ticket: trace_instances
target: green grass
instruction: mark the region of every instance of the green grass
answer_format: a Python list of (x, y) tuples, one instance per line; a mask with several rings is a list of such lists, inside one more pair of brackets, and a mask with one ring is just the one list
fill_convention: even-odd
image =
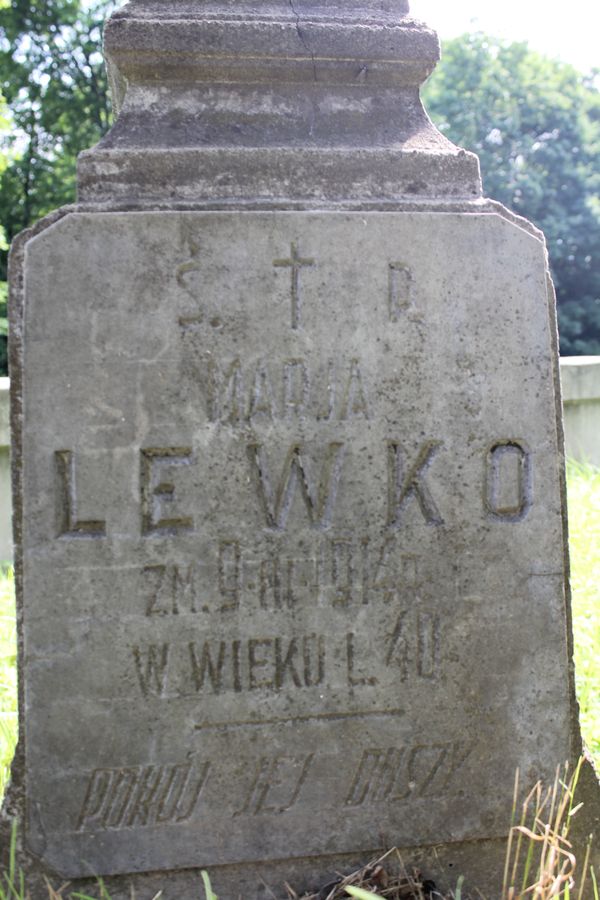
[(8, 779), (9, 767), (17, 737), (17, 681), (15, 612), (12, 570), (3, 566), (0, 570), (0, 797), (2, 797)]
[[(600, 471), (571, 463), (568, 469), (568, 488), (575, 644), (575, 655), (577, 686), (581, 709), (582, 729), (586, 743), (600, 767)], [(0, 571), (0, 798), (3, 793), (8, 776), (8, 766), (13, 753), (17, 734), (16, 651), (12, 570), (4, 566)]]
[(571, 560), (571, 579), (573, 599), (573, 616), (577, 691), (580, 703), (582, 731), (585, 741), (600, 768), (600, 471), (592, 468), (571, 463), (568, 468), (568, 498)]

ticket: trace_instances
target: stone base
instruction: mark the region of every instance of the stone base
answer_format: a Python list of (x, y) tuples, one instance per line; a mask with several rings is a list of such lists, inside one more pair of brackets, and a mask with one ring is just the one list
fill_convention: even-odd
[[(275, 863), (249, 863), (237, 866), (212, 867), (206, 862), (213, 889), (221, 900), (289, 900), (286, 882), (299, 894), (315, 892), (335, 880), (339, 873), (348, 874), (383, 855), (391, 847), (385, 843), (385, 848), (351, 854), (282, 861)], [(424, 880), (432, 880), (441, 893), (454, 891), (459, 877), (464, 875), (463, 894), (464, 900), (498, 900), (501, 892), (507, 845), (505, 838), (428, 847), (399, 849), (398, 853), (407, 871), (419, 870)], [(160, 891), (162, 900), (205, 900), (200, 869), (153, 873), (102, 879), (112, 900), (153, 900)], [(574, 818), (570, 836), (579, 871), (585, 859), (589, 834), (600, 835), (600, 796), (597, 774), (588, 762), (582, 769), (577, 801), (585, 804)], [(18, 865), (24, 869), (31, 900), (48, 900), (46, 878), (55, 889), (65, 882), (63, 878), (50, 870), (25, 851), (19, 834)], [(0, 867), (7, 868), (11, 824), (4, 817), (0, 822)], [(96, 881), (91, 879), (69, 880), (69, 891), (79, 891), (95, 898), (98, 894)], [(600, 840), (596, 838), (589, 861), (597, 873), (600, 868)], [(592, 893), (590, 878), (583, 900), (591, 900)], [(14, 808), (11, 803), (4, 813)]]

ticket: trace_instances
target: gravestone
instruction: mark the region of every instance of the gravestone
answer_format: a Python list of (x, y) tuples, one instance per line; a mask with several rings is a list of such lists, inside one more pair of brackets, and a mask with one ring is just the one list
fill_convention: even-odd
[[(31, 876), (54, 872), (73, 880), (106, 875), (112, 897), (197, 897), (199, 867), (208, 867), (221, 900), (281, 896), (284, 879), (306, 888), (390, 845), (445, 886), (462, 874), (481, 890), (497, 891), (517, 766), (528, 785), (580, 753), (569, 630), (563, 460), (554, 304), (542, 235), (482, 196), (477, 160), (437, 133), (420, 104), (419, 89), (440, 54), (435, 33), (410, 18), (402, 0), (261, 0), (132, 0), (108, 22), (104, 43), (119, 114), (110, 134), (79, 159), (79, 200), (20, 236), (13, 251), (12, 339), (13, 425), (22, 733), (7, 810), (24, 818), (24, 853)], [(598, 809), (595, 779), (586, 769), (588, 825)]]

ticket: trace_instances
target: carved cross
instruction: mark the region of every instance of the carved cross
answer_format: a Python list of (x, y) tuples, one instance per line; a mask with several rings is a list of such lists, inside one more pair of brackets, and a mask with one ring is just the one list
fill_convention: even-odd
[(304, 258), (299, 257), (296, 243), (291, 243), (291, 254), (289, 259), (279, 259), (273, 261), (273, 266), (278, 267), (291, 268), (291, 274), (292, 330), (298, 330), (300, 326), (300, 291), (299, 278), (301, 269), (307, 267), (314, 267), (316, 264), (314, 259), (310, 258)]

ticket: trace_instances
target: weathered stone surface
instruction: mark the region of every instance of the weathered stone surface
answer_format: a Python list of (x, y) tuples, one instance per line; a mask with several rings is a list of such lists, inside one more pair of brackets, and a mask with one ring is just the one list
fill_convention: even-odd
[[(16, 565), (19, 604), (22, 735), (6, 811), (26, 821), (22, 858), (44, 897), (43, 875), (108, 875), (111, 897), (180, 900), (198, 895), (198, 867), (210, 867), (221, 900), (281, 897), (286, 878), (300, 890), (393, 844), (445, 889), (461, 874), (489, 896), (497, 896), (516, 767), (528, 785), (580, 751), (572, 672), (556, 328), (543, 239), (531, 226), (479, 197), (477, 161), (441, 138), (422, 111), (417, 89), (438, 56), (434, 34), (408, 17), (406, 3), (167, 3), (133, 1), (108, 25), (107, 48), (123, 109), (112, 134), (80, 160), (81, 204), (61, 211), (21, 237), (13, 249), (11, 309)], [(581, 836), (598, 826), (597, 781), (587, 768)]]
[[(34, 851), (67, 876), (320, 855), (370, 847), (382, 831), (404, 846), (498, 836), (506, 831), (514, 770), (546, 778), (570, 752), (568, 657), (564, 636), (564, 565), (555, 387), (544, 251), (539, 239), (494, 214), (216, 213), (69, 214), (26, 246), (23, 520), (28, 838)], [(65, 721), (78, 722), (78, 740), (65, 756)]]
[(121, 203), (228, 201), (285, 206), (295, 202), (390, 203), (402, 198), (476, 199), (482, 194), (477, 157), (455, 147), (432, 125), (419, 100), (419, 85), (428, 77), (440, 56), (436, 33), (407, 16), (408, 3), (382, 2), (325, 3), (313, 0), (257, 2), (249, 0), (197, 2), (134, 0), (113, 16), (105, 32), (105, 48), (120, 113), (116, 126), (94, 149), (81, 155), (79, 163), (79, 196), (82, 201)]

